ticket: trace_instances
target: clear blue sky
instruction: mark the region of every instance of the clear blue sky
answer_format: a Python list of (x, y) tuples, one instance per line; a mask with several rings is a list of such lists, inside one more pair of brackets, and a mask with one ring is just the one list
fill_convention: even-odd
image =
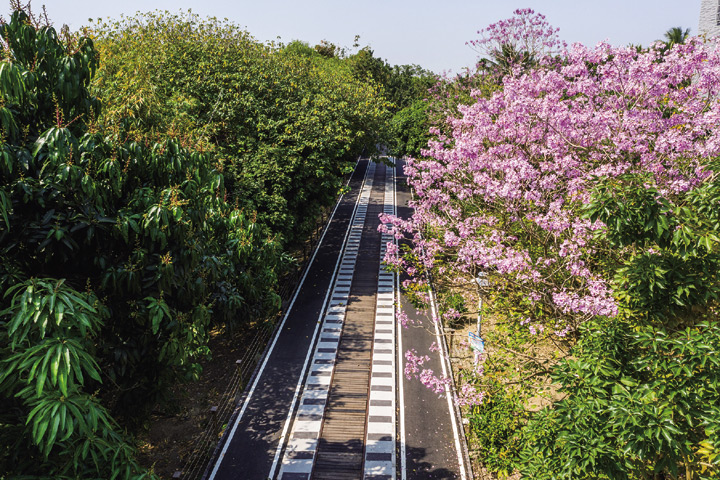
[(675, 26), (690, 27), (692, 34), (697, 34), (700, 0), (517, 0), (434, 0), (307, 0), (44, 0), (33, 0), (34, 9), (45, 3), (51, 19), (57, 27), (67, 23), (73, 30), (87, 23), (88, 18), (116, 18), (123, 14), (130, 15), (138, 11), (191, 9), (200, 15), (226, 18), (245, 28), (259, 41), (280, 39), (287, 42), (298, 38), (314, 45), (324, 38), (338, 45), (350, 47), (356, 34), (361, 36), (361, 45), (370, 45), (378, 56), (393, 64), (417, 64), (439, 73), (448, 70), (457, 72), (475, 63), (476, 53), (465, 43), (477, 37), (477, 31), (498, 20), (509, 17), (516, 8), (531, 8), (545, 15), (551, 24), (560, 28), (559, 36), (569, 43), (580, 42), (590, 46), (606, 39), (615, 44), (647, 44), (662, 37), (666, 30)]

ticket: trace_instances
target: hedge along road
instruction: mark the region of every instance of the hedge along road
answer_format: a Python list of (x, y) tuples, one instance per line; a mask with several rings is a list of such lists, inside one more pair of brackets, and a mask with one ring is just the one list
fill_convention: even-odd
[[(386, 212), (395, 205), (393, 169), (373, 165), (362, 159), (350, 179), (350, 193), (341, 197), (296, 294), (247, 391), (239, 403), (235, 417), (230, 422), (213, 467), (206, 478), (211, 480), (280, 478), (289, 480), (326, 477), (316, 465), (317, 435), (320, 435), (320, 457), (327, 464), (328, 455), (321, 454), (331, 416), (337, 417), (347, 399), (341, 393), (349, 387), (365, 393), (363, 420), (358, 439), (337, 450), (338, 474), (343, 471), (342, 478), (375, 479), (466, 478), (462, 458), (464, 440), (458, 438), (452, 405), (429, 390), (413, 392), (413, 400), (397, 396), (398, 415), (392, 415), (393, 442), (373, 442), (372, 438), (387, 440), (386, 436), (367, 434), (376, 427), (367, 421), (379, 418), (367, 409), (386, 402), (370, 401), (372, 382), (388, 374), (375, 371), (384, 350), (372, 349), (379, 332), (387, 332), (387, 325), (373, 325), (374, 318), (386, 322), (378, 313), (387, 309), (388, 275), (378, 269), (381, 248), (380, 235), (369, 231), (377, 228), (379, 207)], [(358, 345), (358, 330), (353, 318), (363, 322), (367, 316), (352, 312), (372, 308), (370, 332), (375, 331), (375, 340), (368, 344), (368, 357), (376, 360), (367, 363), (369, 381), (354, 374), (349, 377), (354, 385), (342, 385), (341, 375), (332, 371), (336, 362), (342, 374), (343, 344)], [(337, 296), (350, 288), (348, 279), (342, 277), (344, 265), (355, 256), (357, 267), (353, 277), (359, 285), (348, 292), (347, 302), (338, 302)], [(307, 429), (301, 424), (311, 419), (324, 429), (312, 438), (305, 432), (308, 441), (300, 442), (295, 430)], [(410, 333), (412, 344), (428, 344), (436, 339), (427, 329), (418, 329)], [(337, 335), (337, 358), (327, 353), (328, 335)], [(398, 352), (397, 366), (400, 372), (393, 375), (392, 384), (402, 378), (402, 352)], [(373, 292), (366, 292), (369, 281), (366, 265), (373, 264)], [(410, 434), (406, 440), (401, 424), (409, 415)], [(358, 447), (360, 465), (351, 467), (347, 455), (358, 458)], [(323, 400), (308, 401), (308, 389), (313, 389), (311, 397), (323, 396)], [(377, 198), (385, 197), (384, 206), (372, 207)], [(417, 383), (403, 382), (405, 390), (417, 388)], [(320, 378), (327, 384), (323, 392), (317, 392)], [(403, 385), (395, 385), (393, 391), (402, 392)], [(334, 319), (346, 317), (345, 306), (348, 312), (344, 324)], [(288, 460), (302, 468), (289, 468)], [(393, 327), (394, 345), (399, 342)], [(348, 418), (348, 425), (359, 422)], [(397, 295), (397, 282), (391, 282), (395, 290)], [(329, 373), (319, 373), (329, 366)], [(378, 302), (378, 289), (383, 291)]]

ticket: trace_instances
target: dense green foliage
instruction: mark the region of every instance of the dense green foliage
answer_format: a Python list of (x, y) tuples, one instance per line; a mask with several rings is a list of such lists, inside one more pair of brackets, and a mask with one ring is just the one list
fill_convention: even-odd
[(497, 474), (502, 478), (512, 475), (514, 471), (518, 455), (523, 445), (523, 428), (529, 416), (524, 407), (526, 399), (517, 391), (506, 389), (501, 382), (493, 382), (485, 387), (486, 399), (478, 405), (474, 405), (468, 413), (469, 427), (472, 442), (475, 446), (486, 467)]
[(13, 296), (10, 307), (1, 313), (10, 320), (4, 325), (2, 342), (3, 356), (0, 380), (0, 436), (3, 446), (0, 452), (0, 471), (9, 475), (35, 475), (47, 478), (144, 478), (140, 468), (133, 459), (134, 450), (107, 410), (93, 393), (101, 381), (101, 369), (92, 353), (96, 350), (94, 342), (108, 313), (92, 294), (81, 293), (67, 286), (64, 281), (34, 279), (17, 285), (6, 293)]
[(430, 124), (427, 111), (429, 107), (427, 102), (423, 100), (415, 100), (412, 104), (396, 113), (391, 120), (391, 132), (394, 140), (393, 149), (393, 155), (402, 157), (404, 156), (417, 157), (421, 157), (421, 150), (426, 148), (431, 136), (429, 132)]
[(140, 416), (178, 380), (198, 375), (197, 361), (208, 353), (206, 345), (211, 326), (225, 323), (246, 324), (277, 308), (278, 298), (274, 291), (280, 258), (279, 249), (245, 213), (227, 202), (222, 175), (212, 168), (209, 156), (188, 151), (175, 140), (141, 141), (95, 124), (100, 102), (88, 92), (99, 58), (90, 38), (60, 39), (51, 26), (37, 26), (19, 9), (0, 30), (6, 44), (0, 66), (2, 138), (0, 159), (0, 288), (3, 292), (0, 313), (0, 439), (0, 469), (10, 475), (42, 475), (57, 478), (130, 478), (142, 473), (132, 458), (133, 449), (109, 412), (125, 421)]
[(720, 217), (717, 207), (720, 191), (716, 176), (684, 194), (670, 195), (655, 188), (647, 175), (625, 175), (598, 183), (591, 201), (585, 207), (588, 217), (602, 221), (608, 228), (599, 233), (608, 243), (608, 250), (599, 257), (613, 281), (621, 314), (616, 320), (604, 320), (585, 326), (571, 356), (554, 368), (553, 377), (565, 397), (543, 412), (528, 427), (539, 434), (536, 443), (528, 445), (521, 468), (533, 478), (596, 478), (599, 472), (613, 479), (653, 478), (662, 474), (704, 479), (717, 478), (717, 465), (720, 459), (720, 415), (716, 407), (720, 402), (720, 328), (717, 321), (717, 301), (720, 291), (717, 279), (720, 268)]
[(655, 478), (660, 475), (705, 479), (717, 478), (717, 465), (720, 458), (720, 418), (717, 406), (720, 402), (720, 329), (717, 322), (717, 301), (720, 291), (717, 278), (720, 267), (720, 218), (717, 206), (720, 196), (720, 188), (715, 175), (687, 193), (671, 195), (656, 188), (647, 174), (625, 175), (599, 182), (584, 212), (591, 220), (599, 219), (608, 227), (599, 234), (609, 247), (597, 257), (613, 282), (621, 313), (615, 320), (603, 319), (585, 326), (571, 355), (553, 369), (553, 379), (564, 396), (527, 425), (532, 438), (518, 463), (522, 471), (533, 478), (597, 478), (599, 474), (612, 479)]
[(213, 152), (218, 170), (224, 171), (231, 201), (247, 212), (257, 212), (258, 222), (269, 228), (269, 233), (285, 241), (300, 240), (321, 208), (329, 204), (340, 188), (340, 179), (361, 152), (372, 153), (387, 120), (386, 103), (377, 84), (354, 78), (351, 62), (321, 55), (298, 41), (284, 47), (262, 45), (232, 24), (195, 16), (154, 13), (125, 19), (119, 23), (97, 26), (96, 38), (103, 60), (95, 85), (107, 106), (100, 121), (116, 128), (120, 134), (140, 140), (168, 133), (185, 145)]
[(542, 412), (530, 423), (528, 430), (536, 435), (528, 445), (520, 463), (523, 472), (530, 478), (550, 479), (555, 478), (589, 479), (598, 477), (614, 479), (654, 478), (663, 473), (673, 477), (717, 479), (717, 470), (711, 467), (718, 457), (717, 431), (720, 425), (717, 409), (720, 399), (720, 360), (716, 354), (720, 347), (720, 327), (716, 324), (698, 324), (680, 331), (669, 331), (663, 328), (639, 327), (633, 329), (623, 322), (609, 322), (589, 325), (574, 351), (575, 357), (566, 359), (555, 369), (554, 380), (560, 384), (564, 398)]
[(366, 47), (348, 57), (354, 76), (359, 79), (367, 79), (382, 86), (384, 95), (390, 101), (390, 109), (393, 114), (385, 140), (392, 156), (420, 156), (420, 150), (426, 147), (429, 137), (430, 119), (427, 112), (430, 90), (436, 87), (439, 81), (438, 76), (416, 65), (400, 65), (390, 66), (386, 61), (374, 56), (374, 51)]

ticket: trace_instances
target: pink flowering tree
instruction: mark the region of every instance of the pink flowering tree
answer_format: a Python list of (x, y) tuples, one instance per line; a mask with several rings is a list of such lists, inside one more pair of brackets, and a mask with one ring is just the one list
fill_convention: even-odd
[[(641, 53), (631, 48), (617, 48), (602, 44), (592, 50), (576, 44), (567, 54), (565, 64), (555, 69), (535, 69), (518, 78), (506, 77), (502, 91), (461, 109), (462, 119), (448, 118), (453, 134), (432, 140), (423, 160), (409, 160), (406, 171), (417, 198), (412, 219), (385, 218), (394, 234), (412, 234), (415, 246), (411, 254), (404, 257), (392, 249), (385, 260), (413, 272), (470, 278), (481, 271), (491, 273), (493, 294), (509, 298), (517, 325), (561, 338), (575, 333), (579, 325), (596, 316), (615, 316), (619, 309), (599, 262), (608, 252), (608, 243), (596, 232), (605, 230), (605, 224), (581, 214), (599, 180), (643, 173), (647, 185), (671, 199), (678, 199), (704, 182), (712, 173), (705, 168), (709, 159), (720, 154), (720, 139), (716, 126), (720, 120), (720, 58), (696, 39), (665, 54), (653, 48)], [(415, 276), (415, 282), (425, 282), (424, 276)]]
[(549, 63), (558, 55), (564, 52), (567, 46), (557, 35), (559, 29), (551, 26), (543, 15), (535, 12), (531, 9), (517, 9), (511, 18), (499, 21), (478, 32), (480, 38), (467, 43), (482, 56), (478, 66), (482, 69), (489, 68), (503, 75), (541, 64)]
[[(448, 129), (437, 130), (422, 159), (409, 161), (406, 172), (416, 196), (413, 216), (408, 219), (385, 217), (390, 232), (412, 238), (412, 247), (404, 252), (389, 249), (386, 262), (415, 275), (405, 286), (412, 291), (424, 291), (429, 273), (436, 281), (472, 286), (471, 279), (481, 271), (489, 274), (489, 312), (500, 319), (502, 336), (489, 343), (528, 360), (530, 367), (509, 381), (524, 382), (547, 377), (558, 360), (567, 356), (580, 338), (600, 325), (625, 325), (616, 338), (633, 331), (655, 328), (643, 341), (667, 334), (672, 339), (678, 328), (705, 329), (699, 322), (716, 317), (720, 221), (713, 212), (718, 209), (715, 160), (720, 154), (720, 57), (717, 49), (696, 38), (668, 50), (657, 44), (645, 50), (627, 47), (573, 45), (552, 62), (542, 60), (560, 46), (551, 30), (529, 11), (517, 11), (517, 18), (488, 27), (489, 38), (475, 43), (492, 51), (505, 44), (532, 54), (543, 68), (531, 68), (503, 78), (502, 88), (486, 97), (477, 92), (473, 104), (459, 107), (460, 117), (448, 117)], [(681, 462), (691, 466), (690, 452), (700, 449), (702, 434), (682, 443), (615, 445), (618, 465), (630, 458), (653, 471), (672, 471)], [(642, 456), (651, 448), (672, 452), (658, 460)], [(564, 366), (563, 385), (582, 369)], [(544, 347), (547, 358), (538, 361), (534, 348)], [(590, 395), (595, 387), (565, 391)], [(666, 412), (680, 415), (673, 403)], [(674, 374), (669, 369), (658, 385)], [(645, 342), (641, 351), (654, 351)], [(589, 355), (590, 349), (573, 353)], [(621, 438), (616, 431), (607, 438)]]
[(481, 38), (469, 42), (481, 55), (492, 56), (496, 55), (504, 45), (508, 45), (518, 52), (524, 52), (539, 59), (561, 54), (567, 46), (557, 35), (559, 29), (551, 26), (547, 21), (545, 16), (529, 9), (515, 9), (513, 17), (496, 22), (477, 32)]
[(430, 100), (427, 110), (431, 123), (446, 135), (446, 120), (448, 116), (459, 117), (463, 115), (457, 110), (459, 105), (472, 105), (479, 96), (486, 97), (501, 88), (503, 76), (521, 73), (525, 69), (538, 67), (554, 63), (565, 50), (567, 45), (557, 35), (558, 29), (551, 26), (543, 15), (535, 12), (531, 9), (517, 9), (512, 18), (497, 22), (477, 32), (480, 38), (467, 42), (481, 57), (474, 68), (467, 68), (454, 76), (444, 75), (437, 84), (430, 89)]

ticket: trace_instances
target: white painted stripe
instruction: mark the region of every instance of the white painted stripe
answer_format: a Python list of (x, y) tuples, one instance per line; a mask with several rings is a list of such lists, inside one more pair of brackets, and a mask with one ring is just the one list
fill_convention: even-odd
[[(400, 433), (399, 437), (400, 443), (400, 474), (401, 480), (407, 480), (407, 455), (406, 432), (405, 406), (404, 393), (404, 352), (402, 340), (402, 332), (398, 332), (397, 341), (398, 346), (397, 353), (398, 398), (399, 404), (399, 415)], [(400, 289), (399, 273), (395, 273), (394, 278), (396, 289), (396, 298), (398, 309), (402, 309)], [(397, 216), (397, 194), (394, 190), (393, 214)], [(393, 237), (393, 242), (397, 248), (398, 240)], [(393, 325), (399, 330), (395, 321), (393, 321)]]
[[(374, 377), (371, 381), (371, 385), (376, 386), (381, 385), (386, 386), (390, 386), (394, 387), (395, 378), (378, 377)], [(324, 377), (317, 377), (318, 379)]]
[(395, 473), (392, 461), (369, 461), (365, 460), (365, 476), (374, 475), (390, 475), (395, 479)]
[(331, 353), (323, 352), (316, 352), (314, 359), (317, 360), (330, 360), (334, 361), (335, 359), (335, 355)]
[(303, 473), (309, 471), (312, 467), (313, 459), (293, 459), (288, 461), (287, 465), (283, 465), (283, 471), (289, 473)]
[[(364, 469), (364, 476), (381, 475), (389, 475), (392, 479), (396, 479), (396, 459), (395, 442), (396, 420), (396, 389), (395, 352), (395, 336), (394, 321), (387, 326), (385, 319), (394, 317), (394, 298), (395, 284), (393, 276), (385, 271), (382, 262), (387, 245), (381, 244), (376, 301), (372, 364), (371, 371), (371, 388), (369, 400), (366, 443)], [(383, 209), (386, 213), (394, 207), (394, 177), (390, 168), (386, 167), (386, 178)], [(373, 441), (368, 438), (372, 434), (387, 435), (392, 441)], [(390, 458), (381, 460), (367, 458), (367, 454), (389, 454)], [(388, 391), (372, 390), (379, 386), (390, 387)], [(375, 421), (385, 417), (391, 421)]]
[(394, 366), (392, 365), (373, 365), (373, 372), (380, 372), (384, 373), (393, 372), (394, 370)]
[(311, 369), (313, 370), (311, 371), (318, 372), (332, 372), (332, 367), (334, 366), (327, 364), (329, 365), (317, 365)]
[(304, 415), (323, 415), (324, 405), (307, 405), (303, 404), (299, 406), (297, 414), (299, 415), (303, 414)]
[[(383, 423), (375, 422), (367, 422), (367, 434), (383, 434), (394, 433), (394, 424)], [(393, 427), (391, 432), (388, 432), (387, 427), (389, 424)], [(392, 439), (391, 442), (395, 442)]]
[(373, 360), (375, 361), (376, 360), (393, 361), (394, 357), (394, 353), (389, 353), (375, 352), (373, 356)]
[(326, 398), (328, 394), (328, 390), (326, 389), (319, 390), (321, 389), (317, 390), (311, 390), (307, 391), (304, 393), (304, 397), (311, 399), (322, 399)]
[(288, 443), (287, 449), (293, 451), (303, 451), (316, 448), (318, 443), (318, 439), (290, 439)]
[[(394, 414), (395, 410), (393, 406), (372, 406), (368, 409), (372, 412), (370, 415), (386, 416), (391, 416)], [(394, 430), (394, 423), (392, 427)]]

